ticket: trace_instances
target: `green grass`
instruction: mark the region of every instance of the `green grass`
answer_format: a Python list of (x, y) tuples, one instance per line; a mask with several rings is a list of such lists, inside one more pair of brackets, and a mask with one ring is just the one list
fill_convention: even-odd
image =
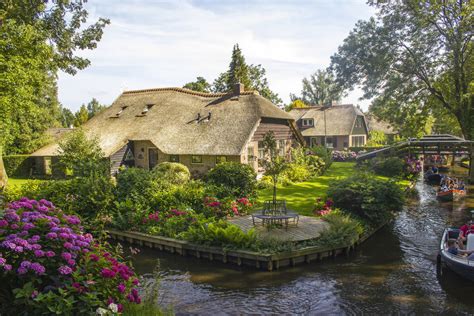
[[(288, 208), (297, 212), (302, 215), (311, 216), (315, 202), (317, 198), (326, 196), (329, 185), (333, 181), (346, 178), (355, 172), (355, 163), (347, 162), (333, 162), (331, 166), (325, 174), (325, 175), (317, 177), (309, 181), (286, 186), (279, 185), (277, 188), (277, 199), (282, 200), (286, 200)], [(273, 190), (271, 189), (258, 190), (258, 204), (261, 205), (266, 200), (272, 200), (273, 196)], [(410, 181), (406, 180), (402, 180), (397, 183), (403, 188), (409, 187)], [(389, 177), (379, 176), (375, 176), (379, 179), (387, 180)]]
[[(345, 178), (351, 175), (354, 171), (355, 163), (343, 162), (334, 162), (324, 175), (316, 178), (310, 181), (298, 183), (284, 187), (279, 185), (277, 189), (277, 199), (283, 199), (287, 201), (288, 208), (297, 212), (302, 215), (311, 215), (316, 198), (325, 196), (330, 183), (335, 180)], [(258, 200), (259, 204), (266, 200), (271, 200), (273, 192), (272, 189), (266, 189), (258, 191)]]
[(7, 185), (8, 187), (12, 187), (21, 186), (30, 181), (34, 181), (35, 180), (27, 179), (9, 178), (8, 177), (8, 181)]

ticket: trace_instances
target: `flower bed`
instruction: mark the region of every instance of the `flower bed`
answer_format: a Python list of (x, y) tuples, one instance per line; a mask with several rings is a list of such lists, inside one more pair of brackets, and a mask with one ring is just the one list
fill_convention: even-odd
[(20, 309), (28, 314), (69, 314), (114, 313), (121, 312), (124, 304), (142, 302), (137, 290), (138, 279), (132, 270), (113, 255), (106, 245), (101, 245), (90, 234), (84, 233), (80, 220), (77, 216), (65, 214), (50, 202), (45, 200), (36, 201), (24, 198), (8, 205), (6, 210), (0, 212), (0, 280), (7, 295), (0, 297), (1, 313), (11, 314)]

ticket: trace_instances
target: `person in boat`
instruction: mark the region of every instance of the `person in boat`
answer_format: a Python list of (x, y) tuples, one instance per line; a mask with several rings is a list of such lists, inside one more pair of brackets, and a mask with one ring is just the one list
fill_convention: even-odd
[(435, 166), (434, 165), (431, 169), (434, 174), (437, 174), (438, 172), (438, 168)]
[(454, 255), (470, 255), (474, 254), (474, 250), (469, 251), (467, 250), (460, 249), (458, 242), (456, 239), (449, 239), (447, 243), (447, 248), (448, 246), (447, 252)]
[(474, 222), (470, 221), (472, 222), (468, 222), (460, 227), (460, 232), (458, 238), (458, 243), (459, 247), (464, 248), (464, 246), (467, 241), (467, 237), (470, 233), (474, 233)]

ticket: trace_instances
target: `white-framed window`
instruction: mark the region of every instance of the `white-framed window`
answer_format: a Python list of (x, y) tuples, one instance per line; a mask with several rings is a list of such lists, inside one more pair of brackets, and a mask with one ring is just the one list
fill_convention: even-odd
[(329, 148), (334, 148), (333, 137), (326, 137), (326, 147)]
[(203, 158), (202, 160), (202, 155), (193, 155), (191, 158), (191, 163), (194, 164), (202, 164)]
[(303, 119), (302, 122), (302, 126), (305, 127), (310, 127), (314, 126), (314, 119), (310, 118), (312, 119)]
[(258, 158), (259, 160), (263, 160), (264, 159), (265, 151), (264, 147), (264, 143), (263, 141), (259, 141), (258, 144)]
[(250, 162), (254, 161), (256, 157), (254, 155), (254, 148), (253, 146), (249, 146), (247, 149), (247, 161)]
[(361, 147), (365, 145), (365, 136), (352, 136), (351, 142), (352, 147)]
[(317, 137), (311, 137), (310, 140), (310, 146), (313, 147), (319, 146), (318, 145)]
[(170, 162), (174, 162), (179, 163), (179, 155), (170, 155), (169, 160)]
[(279, 155), (281, 156), (285, 156), (286, 152), (286, 140), (280, 140), (278, 141), (278, 145)]

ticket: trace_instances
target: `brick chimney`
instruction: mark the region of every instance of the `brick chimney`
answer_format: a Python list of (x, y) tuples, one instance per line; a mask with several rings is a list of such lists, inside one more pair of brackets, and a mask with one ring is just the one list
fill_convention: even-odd
[(234, 84), (233, 89), (233, 93), (234, 95), (238, 95), (242, 94), (245, 90), (244, 84), (243, 84), (239, 82), (239, 83)]

